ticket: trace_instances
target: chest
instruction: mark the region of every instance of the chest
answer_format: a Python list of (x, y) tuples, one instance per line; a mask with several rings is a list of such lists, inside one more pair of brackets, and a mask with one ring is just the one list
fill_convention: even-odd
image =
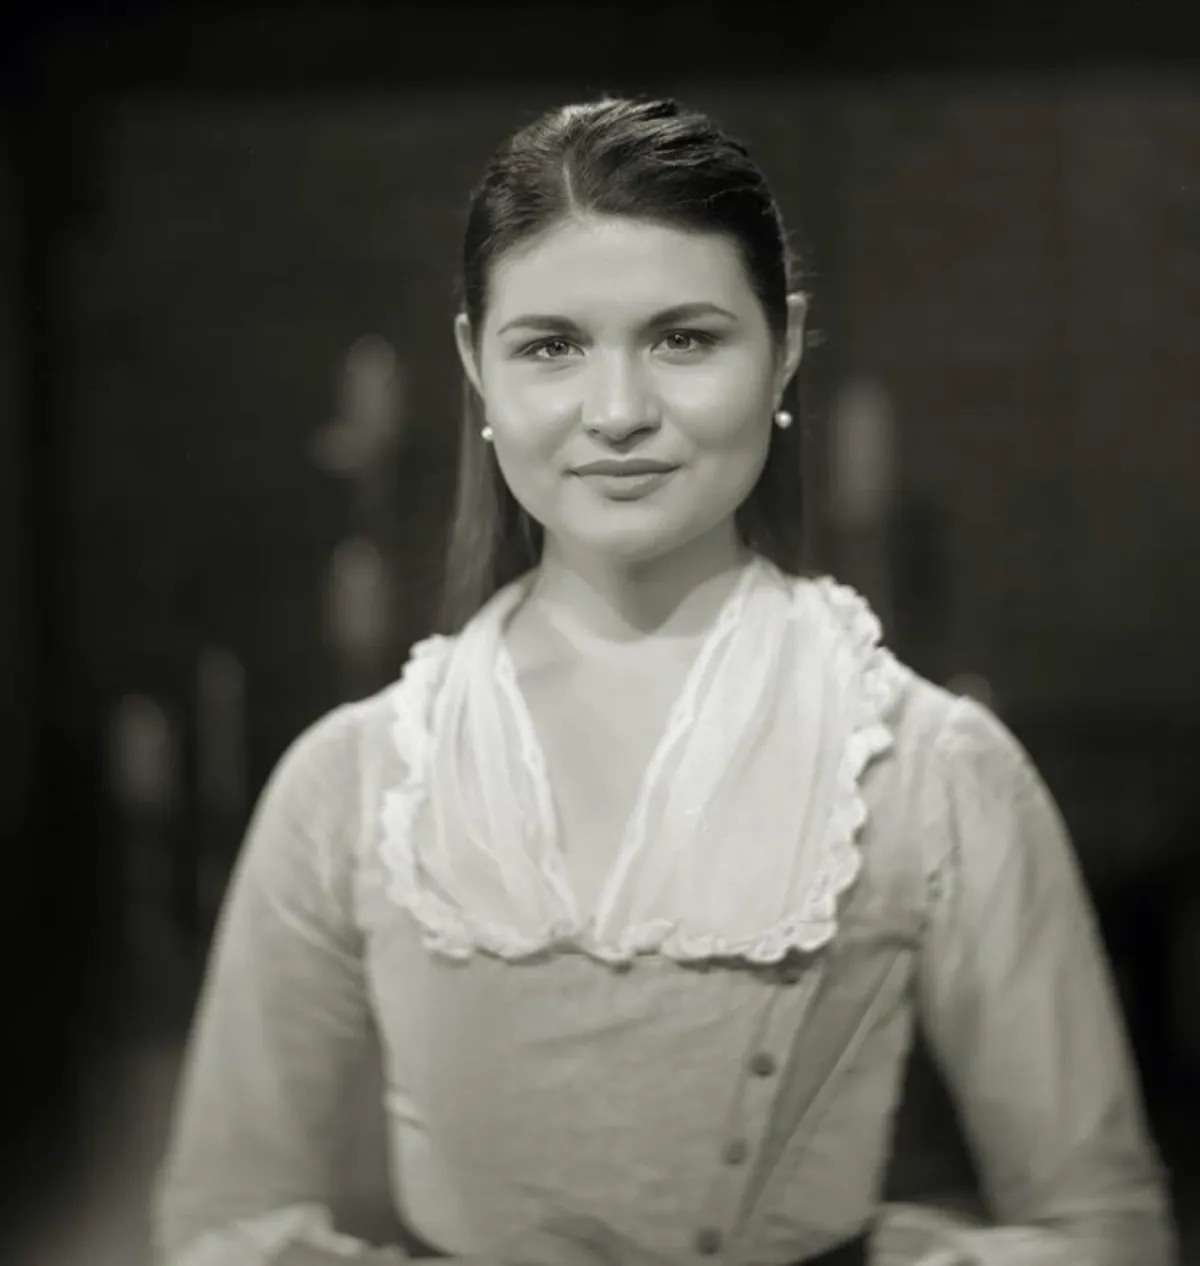
[(656, 672), (648, 668), (632, 671), (550, 668), (530, 674), (520, 683), (525, 707), (543, 756), (564, 862), (577, 900), (586, 911), (593, 909), (618, 853), (643, 790), (654, 778), (656, 758), (673, 718), (685, 675), (680, 669), (664, 665)]
[[(907, 984), (910, 952), (870, 922), (856, 926), (838, 947), (826, 987), (810, 994), (804, 983), (815, 964), (791, 978), (773, 967), (729, 966), (699, 971), (658, 958), (641, 959), (628, 974), (570, 953), (525, 966), (477, 956), (465, 965), (441, 963), (401, 930), (379, 982), (390, 1081), (416, 1105), (445, 1165), (462, 1181), (486, 1174), (498, 1199), (510, 1195), (501, 1175), (513, 1175), (569, 1205), (603, 1191), (619, 1208), (637, 1208), (650, 1190), (677, 1191), (689, 1211), (712, 1197), (711, 1183), (727, 1182), (730, 1205), (741, 1204), (743, 1182), (771, 1183), (770, 1202), (775, 1209), (797, 1208), (813, 1189), (851, 1205), (847, 1219), (869, 1204), (905, 1055), (911, 1011)], [(722, 1164), (722, 1147), (736, 1138), (749, 1148), (750, 1165)], [(469, 1188), (472, 1210), (484, 1196)], [(825, 1143), (808, 1145), (819, 1128)]]

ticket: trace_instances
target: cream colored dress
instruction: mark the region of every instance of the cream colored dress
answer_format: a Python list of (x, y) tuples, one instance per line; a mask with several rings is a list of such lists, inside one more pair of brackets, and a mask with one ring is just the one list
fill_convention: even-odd
[[(320, 719), (284, 756), (259, 804), (227, 899), (203, 995), (155, 1214), (161, 1260), (171, 1266), (265, 1266), (294, 1238), (357, 1258), (367, 1246), (331, 1225), (332, 1148), (348, 1080), (373, 1042), (381, 1047), (394, 1205), (406, 1224), (445, 1253), (510, 1256), (557, 1217), (596, 1219), (627, 1243), (672, 1263), (795, 1264), (873, 1226), (871, 1261), (896, 1266), (948, 1261), (988, 1266), (1168, 1266), (1175, 1258), (1163, 1173), (1147, 1131), (1107, 968), (1063, 822), (1025, 752), (991, 712), (922, 680), (882, 648), (877, 620), (856, 593), (827, 579), (792, 579), (760, 560), (749, 566), (709, 635), (667, 726), (593, 915), (581, 916), (566, 877), (546, 767), (501, 634), (529, 579), (505, 588), (459, 636), (420, 643), (395, 686)], [(881, 1204), (881, 1183), (902, 1076), (916, 1023), (937, 1059), (981, 1173), (987, 1221), (943, 1209)]]

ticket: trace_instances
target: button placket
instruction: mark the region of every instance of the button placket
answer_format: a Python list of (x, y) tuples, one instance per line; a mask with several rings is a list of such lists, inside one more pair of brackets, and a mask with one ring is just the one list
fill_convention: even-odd
[(724, 1247), (733, 1258), (738, 1255), (746, 1229), (746, 1217), (755, 1204), (749, 1186), (771, 1180), (755, 1167), (762, 1161), (761, 1147), (769, 1131), (770, 1113), (781, 1089), (780, 1082), (792, 1044), (798, 1041), (803, 1030), (822, 974), (816, 965), (810, 965), (799, 983), (787, 981), (779, 987), (761, 1029), (743, 1062), (741, 1079), (743, 1086), (743, 1129), (746, 1136), (758, 1140), (749, 1166), (741, 1165), (731, 1171), (742, 1175), (737, 1207), (728, 1216), (729, 1231)]
[[(891, 995), (889, 989), (897, 977), (909, 969), (905, 961), (895, 961), (876, 991), (865, 1012), (858, 1016), (849, 1040), (839, 1037), (835, 1048), (841, 1053), (832, 1070), (824, 1074), (789, 1131), (785, 1153), (789, 1152), (800, 1139), (800, 1164), (812, 1146), (810, 1123), (814, 1118), (819, 1120), (831, 1097), (837, 1093), (837, 1068), (853, 1059), (859, 1047), (861, 1036), (869, 1031), (882, 1006)], [(770, 1215), (788, 1190), (788, 1183), (795, 1170), (785, 1170), (778, 1163), (761, 1184), (743, 1215), (747, 1225), (751, 1225), (761, 1217)], [(806, 1014), (819, 981), (815, 981), (803, 1008)], [(739, 1249), (744, 1228), (739, 1227)], [(792, 1152), (793, 1165), (797, 1155)]]
[(766, 1078), (773, 1077), (778, 1070), (778, 1060), (770, 1050), (762, 1049), (753, 1054), (748, 1063), (749, 1073), (758, 1078)]
[(724, 1242), (724, 1238), (720, 1230), (714, 1227), (705, 1227), (700, 1230), (695, 1237), (694, 1244), (695, 1251), (702, 1257), (713, 1257), (720, 1253)]
[(698, 1257), (710, 1260), (727, 1252), (738, 1229), (736, 1224), (746, 1196), (745, 1186), (766, 1130), (784, 1056), (807, 1012), (807, 1001), (790, 985), (773, 984), (754, 1034), (736, 1070), (736, 1084), (726, 1130), (714, 1149), (716, 1174), (692, 1239), (692, 1249)]
[[(697, 1214), (690, 1240), (690, 1249), (699, 1259), (712, 1260), (723, 1253), (738, 1210), (744, 1197), (743, 1189), (747, 1167), (753, 1149), (750, 1140), (756, 1138), (753, 1107), (748, 1113), (747, 1094), (749, 1078), (744, 1055), (731, 1070), (733, 1076), (732, 1097), (721, 1134), (712, 1140), (711, 1160), (713, 1176)], [(777, 991), (766, 995), (762, 1011), (753, 1025), (751, 1049), (756, 1049), (769, 1026), (771, 1014), (777, 1003)]]

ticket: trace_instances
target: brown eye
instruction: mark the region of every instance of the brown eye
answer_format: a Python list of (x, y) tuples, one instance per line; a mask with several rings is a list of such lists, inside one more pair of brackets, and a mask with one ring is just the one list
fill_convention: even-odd
[(548, 360), (562, 359), (570, 353), (572, 346), (567, 340), (560, 338), (550, 338), (538, 342), (527, 348), (523, 354), (532, 358)]
[(717, 340), (713, 335), (701, 331), (691, 330), (676, 330), (669, 333), (663, 338), (663, 347), (669, 352), (685, 354), (694, 353), (713, 346)]

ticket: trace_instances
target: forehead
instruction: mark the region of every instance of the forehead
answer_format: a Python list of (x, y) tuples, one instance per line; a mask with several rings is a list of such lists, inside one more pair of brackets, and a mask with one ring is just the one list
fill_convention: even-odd
[(592, 217), (566, 220), (501, 258), (494, 268), (489, 287), (489, 320), (499, 324), (521, 313), (538, 312), (601, 320), (639, 317), (677, 305), (710, 301), (740, 312), (752, 312), (758, 303), (736, 245), (723, 235), (690, 231), (656, 223), (616, 217)]

